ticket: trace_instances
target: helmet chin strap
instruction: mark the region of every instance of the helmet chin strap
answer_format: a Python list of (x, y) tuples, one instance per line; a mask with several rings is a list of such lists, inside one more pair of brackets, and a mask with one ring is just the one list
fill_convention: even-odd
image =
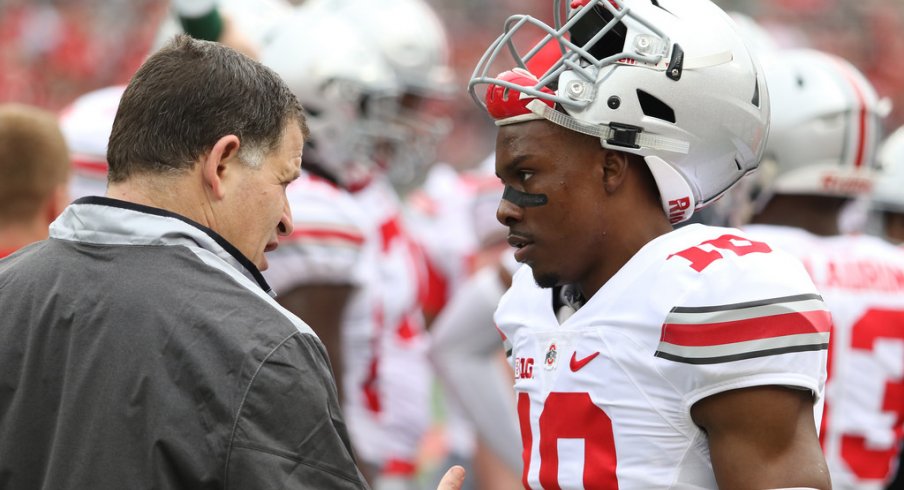
[(690, 151), (690, 143), (682, 140), (644, 132), (642, 128), (615, 123), (601, 124), (589, 124), (578, 120), (568, 114), (553, 109), (540, 100), (534, 99), (525, 105), (531, 113), (497, 121), (498, 126), (543, 118), (544, 119), (570, 130), (599, 138), (601, 143), (632, 148), (644, 148), (675, 153), (686, 154)]
[[(635, 128), (636, 132), (632, 131), (630, 141), (624, 138), (625, 126), (616, 124), (604, 125), (595, 125), (582, 122), (565, 113), (553, 109), (540, 100), (535, 99), (526, 104), (529, 113), (497, 121), (497, 125), (513, 124), (530, 120), (545, 119), (555, 124), (577, 132), (599, 138), (601, 143), (608, 147), (647, 148), (685, 154), (689, 151), (689, 142), (642, 132), (642, 128)], [(685, 178), (672, 166), (658, 156), (648, 156), (644, 159), (650, 169), (659, 190), (661, 201), (664, 211), (672, 224), (680, 223), (690, 218), (694, 212), (696, 201), (693, 191)]]

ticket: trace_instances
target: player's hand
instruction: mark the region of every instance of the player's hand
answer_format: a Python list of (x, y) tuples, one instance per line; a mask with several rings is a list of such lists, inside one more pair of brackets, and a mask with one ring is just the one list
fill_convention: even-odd
[(451, 467), (445, 474), (438, 485), (437, 490), (459, 490), (462, 488), (465, 478), (465, 471), (463, 467), (457, 465)]

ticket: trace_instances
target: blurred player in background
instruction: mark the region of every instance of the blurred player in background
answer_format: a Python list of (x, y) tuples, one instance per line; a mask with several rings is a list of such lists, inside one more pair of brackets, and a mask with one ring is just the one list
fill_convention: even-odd
[(881, 172), (877, 180), (870, 198), (871, 207), (876, 216), (878, 223), (878, 233), (891, 242), (897, 244), (904, 244), (904, 127), (900, 127), (885, 139), (879, 151), (878, 158)]
[(60, 112), (60, 124), (67, 141), (71, 157), (72, 175), (69, 192), (72, 200), (87, 196), (103, 196), (106, 191), (108, 166), (107, 161), (107, 145), (118, 105), (125, 86), (111, 86), (87, 93), (79, 97)]
[(882, 133), (883, 106), (873, 87), (855, 67), (839, 57), (812, 50), (773, 51), (764, 66), (773, 109), (771, 131), (760, 172), (751, 176), (747, 186), (753, 192), (754, 212), (752, 223), (744, 229), (752, 237), (788, 251), (802, 260), (830, 310), (833, 318), (825, 409), (820, 434), (834, 489), (882, 489), (893, 475), (904, 429), (904, 281), (904, 252), (873, 236), (842, 234), (840, 221), (847, 202), (870, 192), (876, 168), (876, 154)]
[[(350, 319), (348, 307), (341, 320), (344, 349), (346, 411), (355, 446), (376, 488), (408, 488), (416, 484), (419, 449), (430, 419), (429, 391), (432, 373), (426, 359), (426, 336), (422, 306), (426, 294), (427, 274), (423, 252), (407, 230), (397, 189), (403, 188), (417, 166), (430, 164), (423, 133), (435, 138), (437, 119), (418, 110), (421, 102), (446, 89), (445, 66), (446, 37), (441, 24), (427, 5), (419, 0), (395, 0), (379, 2), (323, 1), (304, 3), (298, 10), (340, 33), (339, 49), (321, 50), (321, 40), (338, 36), (320, 28), (301, 29), (284, 23), (264, 50), (263, 61), (288, 77), (312, 118), (312, 149), (319, 175), (342, 187), (341, 195), (352, 197), (364, 218), (356, 221), (361, 238), (362, 258), (356, 267), (361, 300), (350, 306), (355, 312)], [(322, 206), (308, 216), (310, 229), (350, 222), (337, 206)], [(340, 274), (320, 278), (335, 282)], [(293, 274), (287, 274), (288, 281), (299, 281)], [(321, 262), (333, 254), (324, 252)]]
[(55, 117), (52, 113), (36, 107), (8, 103), (0, 105), (0, 258), (11, 254), (23, 246), (47, 238), (49, 224), (56, 218), (69, 202), (67, 184), (70, 177), (69, 161), (66, 143)]
[[(520, 484), (517, 477), (521, 472), (521, 458), (517, 423), (512, 415), (516, 411), (510, 387), (513, 373), (504, 363), (505, 358), (499, 334), (493, 322), (493, 314), (502, 295), (511, 283), (511, 275), (518, 266), (505, 239), (505, 229), (495, 220), (495, 210), (502, 195), (502, 185), (487, 165), (482, 164), (477, 169), (460, 174), (458, 185), (453, 187), (462, 225), (455, 227), (449, 226), (449, 220), (438, 220), (436, 228), (444, 234), (470, 238), (474, 244), (467, 256), (464, 279), (449, 292), (449, 298), (432, 324), (430, 355), (438, 376), (448, 393), (447, 405), (460, 408), (475, 433), (472, 480), (480, 488), (494, 489), (517, 488)], [(451, 207), (451, 195), (448, 200), (438, 203), (443, 210)]]
[[(376, 228), (349, 190), (366, 184), (374, 171), (371, 159), (376, 136), (387, 124), (371, 113), (398, 94), (396, 77), (376, 50), (362, 39), (349, 23), (330, 13), (302, 6), (274, 31), (272, 39), (262, 53), (262, 62), (272, 67), (285, 79), (308, 113), (311, 138), (307, 143), (302, 177), (288, 188), (288, 193), (296, 231), (284, 240), (273, 256), (268, 278), (278, 289), (278, 300), (312, 325), (327, 347), (336, 377), (342, 380), (343, 409), (347, 415), (354, 446), (371, 481), (380, 458), (378, 448), (382, 435), (374, 435), (376, 423), (372, 408), (380, 399), (376, 382), (375, 363), (376, 349), (375, 304), (379, 287)], [(319, 41), (328, 37), (334, 39), (328, 53), (321, 49)]]
[[(830, 317), (800, 262), (737, 230), (695, 225), (672, 229), (757, 167), (765, 143), (770, 103), (760, 68), (726, 14), (707, 1), (593, 1), (555, 4), (553, 26), (525, 17), (513, 17), (479, 63), (471, 82), (472, 96), (497, 122), (496, 171), (506, 186), (497, 212), (521, 266), (494, 316), (510, 347), (523, 449), (523, 484), (535, 488), (738, 488), (831, 487), (816, 435), (823, 394)], [(561, 56), (549, 69), (531, 72), (528, 63), (547, 42), (556, 44)], [(574, 314), (556, 316), (563, 302)]]

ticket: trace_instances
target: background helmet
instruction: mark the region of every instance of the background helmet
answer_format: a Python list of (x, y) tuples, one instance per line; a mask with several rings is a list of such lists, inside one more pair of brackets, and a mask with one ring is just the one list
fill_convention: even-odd
[(872, 207), (877, 210), (904, 213), (904, 127), (900, 127), (882, 143), (878, 155), (878, 163), (881, 171), (878, 176), (871, 197)]
[(809, 49), (774, 51), (765, 63), (764, 68), (772, 102), (772, 128), (764, 155), (761, 174), (757, 179), (764, 187), (767, 196), (774, 193), (823, 195), (843, 197), (856, 197), (869, 192), (872, 185), (872, 172), (876, 167), (876, 153), (882, 132), (881, 120), (887, 112), (887, 107), (878, 97), (874, 88), (854, 66), (837, 56)]
[[(373, 171), (372, 157), (377, 141), (399, 139), (401, 131), (391, 122), (395, 114), (395, 99), (398, 95), (397, 78), (373, 45), (360, 36), (352, 24), (333, 14), (303, 6), (296, 9), (288, 19), (277, 27), (261, 55), (261, 61), (282, 77), (304, 107), (311, 136), (303, 158), (318, 165), (340, 184), (346, 187), (354, 187), (368, 181)], [(324, 41), (330, 39), (329, 49), (323, 49)]]
[(306, 6), (340, 16), (354, 25), (367, 42), (377, 48), (383, 59), (394, 71), (402, 88), (398, 100), (397, 121), (406, 134), (379, 157), (393, 182), (400, 187), (406, 187), (423, 174), (424, 169), (434, 162), (437, 144), (449, 132), (451, 123), (436, 102), (450, 99), (453, 89), (453, 72), (449, 64), (450, 58), (449, 42), (444, 26), (432, 8), (423, 0), (307, 0)]
[(431, 7), (424, 0), (310, 0), (304, 5), (328, 11), (353, 23), (363, 36), (376, 46), (398, 76), (405, 92), (431, 97), (449, 94), (452, 88), (453, 73), (449, 65), (450, 58), (448, 37), (441, 21)]
[[(502, 124), (541, 117), (570, 129), (598, 137), (603, 147), (643, 156), (658, 185), (663, 206), (673, 224), (688, 219), (694, 211), (714, 201), (743, 176), (757, 167), (768, 131), (769, 101), (761, 70), (728, 16), (708, 0), (587, 0), (571, 2), (572, 8), (565, 8), (565, 1), (556, 0), (553, 26), (524, 14), (510, 17), (501, 36), (486, 51), (475, 70), (469, 85), (472, 97)], [(547, 57), (550, 49), (558, 51), (551, 66), (534, 62), (535, 57)], [(485, 98), (479, 97), (480, 87), (487, 86)], [(501, 69), (510, 71), (493, 77)]]

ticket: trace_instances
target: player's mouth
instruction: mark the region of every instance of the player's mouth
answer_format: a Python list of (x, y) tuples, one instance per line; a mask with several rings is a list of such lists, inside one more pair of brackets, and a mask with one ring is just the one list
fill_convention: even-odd
[(534, 241), (526, 236), (514, 233), (510, 233), (507, 238), (507, 241), (509, 245), (516, 249), (514, 256), (518, 262), (524, 262), (527, 253), (532, 247)]

